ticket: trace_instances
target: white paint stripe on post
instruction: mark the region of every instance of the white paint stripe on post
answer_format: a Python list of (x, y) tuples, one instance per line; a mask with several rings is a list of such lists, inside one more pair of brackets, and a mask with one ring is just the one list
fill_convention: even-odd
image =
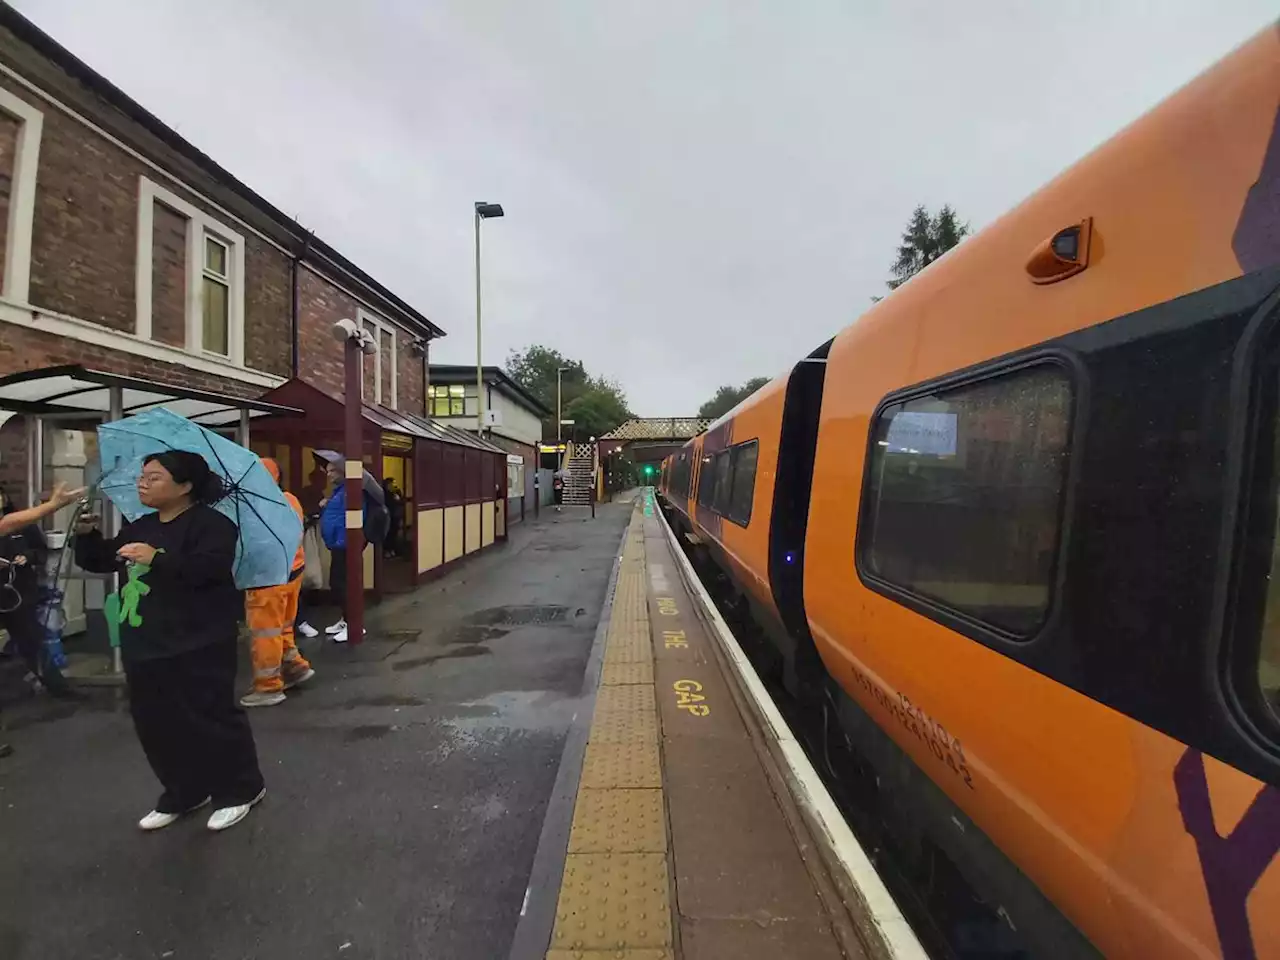
[(894, 960), (928, 960), (927, 954), (863, 848), (849, 827), (809, 759), (782, 716), (694, 570), (661, 510), (658, 514), (674, 555), (736, 673), (743, 688), (752, 699), (766, 736), (775, 740), (789, 770), (795, 801), (807, 810), (825, 836), (814, 839), (824, 840), (862, 899), (864, 907), (879, 934), (886, 954)]
[(345, 462), (345, 478), (349, 480), (363, 480), (363, 473), (364, 469), (362, 461), (358, 460), (347, 459)]
[(362, 510), (352, 510), (348, 509), (346, 512), (346, 529), (361, 529), (363, 522)]

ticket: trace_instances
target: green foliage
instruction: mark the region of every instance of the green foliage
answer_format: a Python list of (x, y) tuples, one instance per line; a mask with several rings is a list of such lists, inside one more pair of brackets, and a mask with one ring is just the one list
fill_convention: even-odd
[(576, 420), (575, 424), (564, 428), (563, 437), (584, 441), (591, 437), (599, 437), (631, 417), (624, 393), (618, 384), (603, 377), (591, 377), (580, 361), (570, 359), (557, 350), (541, 345), (532, 345), (521, 351), (512, 351), (505, 364), (508, 375), (552, 410), (552, 415), (543, 422), (543, 438), (550, 440), (556, 438), (556, 418), (557, 370), (561, 370), (561, 397), (563, 418)]
[(752, 394), (769, 382), (768, 377), (757, 377), (749, 380), (739, 388), (731, 385), (722, 385), (711, 398), (699, 408), (698, 416), (713, 419), (717, 418), (728, 412), (744, 399)]
[(890, 290), (896, 289), (959, 243), (970, 231), (969, 224), (960, 222), (954, 209), (945, 204), (937, 214), (931, 215), (924, 206), (920, 204), (913, 212), (898, 247), (897, 256), (891, 268), (892, 277), (886, 282)]

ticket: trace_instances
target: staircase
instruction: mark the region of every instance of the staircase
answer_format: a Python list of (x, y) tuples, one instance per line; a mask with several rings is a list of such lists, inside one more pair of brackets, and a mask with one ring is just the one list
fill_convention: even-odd
[(569, 457), (563, 497), (563, 504), (570, 505), (589, 506), (592, 501), (595, 482), (596, 465), (595, 460), (595, 444), (573, 444)]

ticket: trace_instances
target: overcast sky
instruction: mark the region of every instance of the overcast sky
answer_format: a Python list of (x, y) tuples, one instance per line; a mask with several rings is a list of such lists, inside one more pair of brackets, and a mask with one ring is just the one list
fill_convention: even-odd
[(1276, 17), (1275, 0), (1126, 0), (926, 2), (891, 0), (346, 0), (16, 0), (21, 11), (207, 153), (428, 315), (450, 334), (433, 349), (432, 361), (475, 362), (472, 201), (501, 201), (508, 216), (485, 224), (485, 361), (500, 364), (512, 348), (546, 343), (621, 383), (637, 414), (690, 414), (722, 383), (777, 373), (851, 321), (882, 288), (899, 234), (914, 204), (950, 204), (979, 228)]

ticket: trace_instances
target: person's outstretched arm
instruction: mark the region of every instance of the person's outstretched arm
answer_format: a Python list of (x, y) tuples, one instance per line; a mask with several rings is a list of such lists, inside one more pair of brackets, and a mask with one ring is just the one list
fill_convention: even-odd
[(70, 489), (66, 483), (57, 483), (48, 500), (26, 510), (16, 511), (0, 517), (0, 536), (8, 535), (29, 525), (38, 523), (45, 517), (73, 503), (85, 494), (86, 487)]

